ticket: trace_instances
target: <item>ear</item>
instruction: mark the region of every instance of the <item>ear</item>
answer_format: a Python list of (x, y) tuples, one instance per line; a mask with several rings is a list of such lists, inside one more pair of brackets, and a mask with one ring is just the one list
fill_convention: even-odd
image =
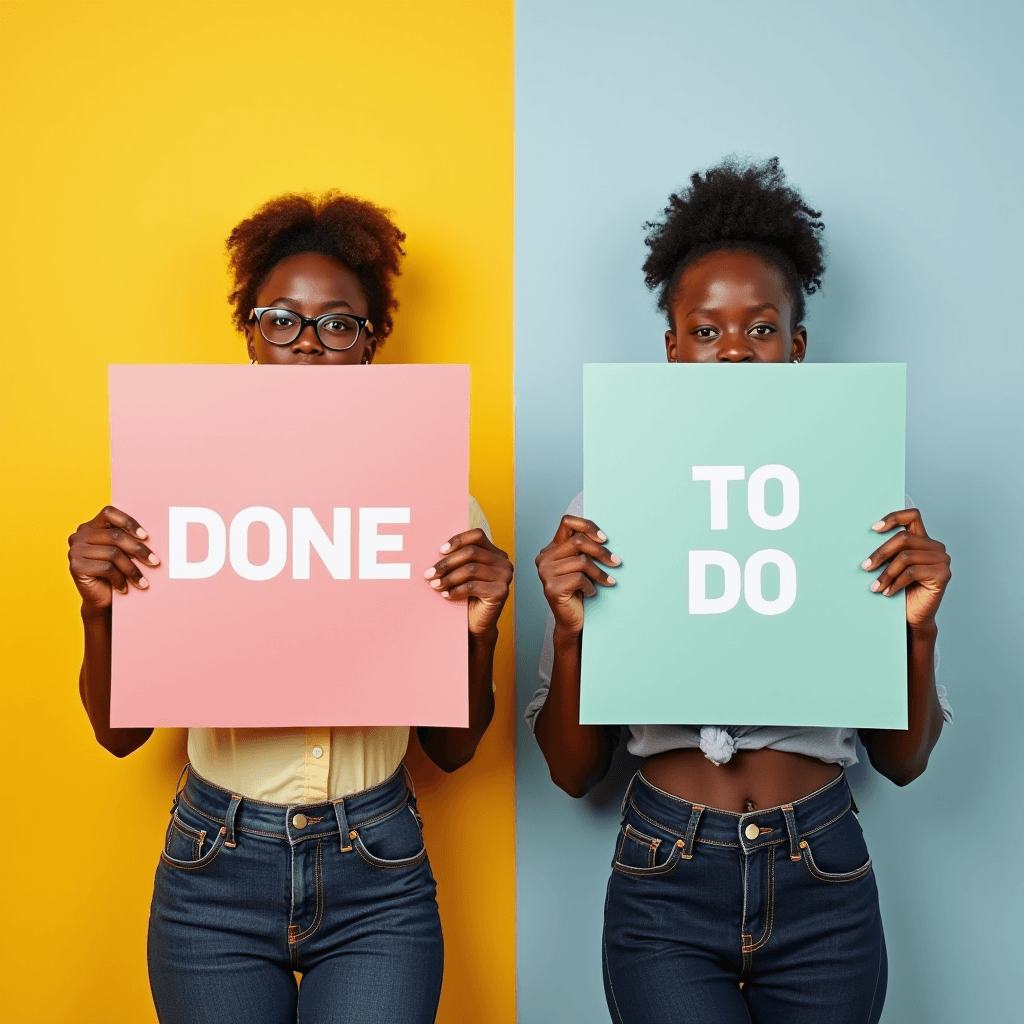
[(791, 346), (790, 362), (801, 362), (805, 358), (807, 347), (807, 331), (805, 327), (801, 325), (795, 329), (792, 337)]
[(678, 363), (678, 349), (676, 336), (674, 330), (666, 330), (665, 337), (665, 341), (667, 361), (671, 363)]
[(247, 323), (242, 327), (246, 338), (246, 343), (247, 353), (251, 361), (257, 361), (257, 356), (256, 352), (253, 328), (251, 323)]
[(364, 350), (360, 361), (361, 365), (367, 365), (371, 364), (376, 353), (377, 349), (377, 342), (375, 338), (371, 337), (364, 343)]

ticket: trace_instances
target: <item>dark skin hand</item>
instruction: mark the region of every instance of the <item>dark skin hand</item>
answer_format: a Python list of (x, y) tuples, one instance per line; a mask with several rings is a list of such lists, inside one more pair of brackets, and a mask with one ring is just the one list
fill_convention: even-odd
[[(69, 567), (82, 599), (85, 651), (80, 677), (80, 695), (99, 743), (120, 758), (143, 745), (153, 732), (152, 728), (112, 729), (109, 724), (110, 702), (112, 593), (149, 588), (140, 567), (158, 568), (160, 560), (145, 543), (149, 534), (127, 513), (109, 506), (69, 537)], [(444, 557), (423, 575), (445, 600), (466, 601), (469, 636), (469, 728), (420, 728), (420, 745), (439, 768), (450, 773), (469, 761), (491, 720), (494, 708), (492, 673), (498, 621), (509, 592), (513, 571), (509, 558), (478, 530), (468, 530), (449, 539), (440, 549)], [(288, 308), (310, 319), (331, 311), (368, 316), (368, 303), (357, 275), (335, 259), (316, 253), (306, 253), (284, 259), (274, 267), (259, 291), (256, 305)], [(321, 345), (311, 324), (288, 346), (268, 344), (255, 324), (246, 325), (248, 356), (261, 364), (322, 365), (370, 364), (378, 348), (376, 339), (364, 330), (352, 348), (340, 352)]]
[[(616, 582), (607, 571), (621, 564), (598, 525), (585, 518), (565, 515), (552, 541), (537, 555), (536, 564), (554, 620), (554, 662), (549, 696), (537, 718), (535, 734), (555, 783), (572, 796), (582, 796), (607, 773), (616, 740), (616, 729), (579, 723), (579, 688), (585, 597)], [(682, 276), (671, 304), (671, 329), (664, 335), (668, 362), (800, 362), (807, 349), (807, 331), (794, 323), (794, 311), (781, 274), (770, 263), (750, 253), (719, 250), (690, 265)], [(937, 611), (950, 576), (950, 560), (943, 545), (927, 535), (918, 510), (893, 511), (873, 526), (879, 534), (900, 530), (863, 561), (863, 570), (880, 573), (870, 588), (882, 598), (906, 593), (907, 620), (909, 727), (905, 730), (862, 730), (860, 735), (873, 766), (898, 785), (906, 785), (923, 772), (944, 724), (933, 672)], [(768, 749), (736, 752), (729, 762), (715, 767), (699, 749), (680, 749), (647, 758), (643, 769), (646, 778), (663, 790), (699, 803), (738, 813), (791, 802), (823, 786), (841, 774), (839, 766), (801, 755)]]

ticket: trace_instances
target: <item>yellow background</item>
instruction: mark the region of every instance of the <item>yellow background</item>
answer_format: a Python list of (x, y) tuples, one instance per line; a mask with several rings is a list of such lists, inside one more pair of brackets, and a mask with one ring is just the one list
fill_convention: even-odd
[[(154, 1021), (145, 967), (145, 934), (152, 880), (174, 783), (183, 759), (183, 734), (166, 730), (121, 762), (96, 745), (76, 691), (82, 644), (76, 594), (65, 564), (67, 535), (109, 500), (106, 369), (110, 362), (245, 362), (243, 342), (230, 326), (223, 242), (232, 226), (273, 194), (335, 187), (389, 206), (409, 238), (395, 331), (380, 361), (471, 362), (473, 378), (472, 489), (490, 518), (498, 545), (512, 550), (513, 447), (512, 392), (513, 21), (511, 0), (359, 3), (2, 3), (3, 164), (2, 473), (4, 500), (2, 601), (5, 746), (3, 989), (0, 1018), (6, 1024)], [(514, 1021), (512, 606), (502, 619), (496, 718), (472, 765), (444, 778), (413, 752), (445, 932), (447, 959), (440, 1021)]]

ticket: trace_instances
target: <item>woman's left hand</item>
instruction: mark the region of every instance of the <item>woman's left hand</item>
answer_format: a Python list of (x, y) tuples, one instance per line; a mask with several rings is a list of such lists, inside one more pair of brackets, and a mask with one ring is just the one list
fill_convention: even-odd
[(862, 565), (863, 570), (872, 571), (885, 564), (884, 570), (869, 589), (884, 596), (892, 596), (905, 588), (906, 594), (906, 620), (912, 629), (932, 624), (947, 585), (951, 577), (950, 557), (942, 543), (929, 537), (925, 529), (920, 513), (917, 509), (906, 509), (891, 513), (873, 527), (877, 533), (884, 533), (899, 527), (906, 527), (874, 551)]
[(482, 636), (494, 631), (507, 598), (514, 569), (505, 551), (496, 547), (481, 529), (477, 528), (454, 536), (440, 548), (444, 557), (423, 574), (433, 588), (448, 600), (466, 600), (469, 631), (476, 636)]

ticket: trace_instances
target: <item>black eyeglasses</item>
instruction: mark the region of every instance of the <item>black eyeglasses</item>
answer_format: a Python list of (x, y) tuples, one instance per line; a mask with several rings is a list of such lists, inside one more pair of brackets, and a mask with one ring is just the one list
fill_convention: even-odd
[(315, 318), (307, 318), (292, 310), (278, 307), (258, 307), (251, 310), (251, 318), (256, 320), (262, 337), (270, 344), (282, 346), (294, 343), (307, 326), (312, 325), (319, 341), (327, 348), (337, 351), (346, 351), (355, 345), (364, 329), (369, 334), (373, 334), (373, 325), (367, 318), (354, 315), (331, 312)]

